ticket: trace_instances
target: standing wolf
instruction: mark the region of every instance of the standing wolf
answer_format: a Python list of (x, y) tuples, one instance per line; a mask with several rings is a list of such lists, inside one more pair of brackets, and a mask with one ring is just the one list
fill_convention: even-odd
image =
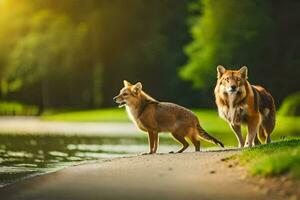
[(189, 110), (176, 104), (157, 101), (142, 91), (142, 84), (139, 82), (133, 85), (124, 79), (124, 86), (116, 97), (114, 97), (114, 101), (119, 104), (119, 107), (125, 106), (129, 116), (139, 129), (148, 132), (149, 143), (150, 149), (149, 153), (144, 154), (151, 154), (156, 153), (158, 146), (158, 132), (171, 132), (174, 138), (180, 142), (184, 146), (176, 152), (178, 153), (183, 152), (189, 145), (185, 138), (188, 137), (194, 145), (196, 151), (200, 151), (200, 143), (199, 136), (208, 141), (223, 147), (223, 144), (203, 130), (196, 116)]
[[(223, 66), (219, 65), (217, 68), (218, 78), (217, 84), (215, 90), (216, 103), (218, 108), (219, 116), (228, 122), (233, 130), (239, 142), (239, 147), (250, 147), (253, 145), (261, 143), (270, 143), (270, 135), (274, 128), (275, 124), (275, 115), (276, 111), (273, 97), (263, 87), (251, 85), (248, 81), (248, 70), (246, 66), (243, 67), (239, 70), (226, 70)], [(248, 127), (248, 131), (245, 146), (241, 131), (241, 123), (246, 123)]]

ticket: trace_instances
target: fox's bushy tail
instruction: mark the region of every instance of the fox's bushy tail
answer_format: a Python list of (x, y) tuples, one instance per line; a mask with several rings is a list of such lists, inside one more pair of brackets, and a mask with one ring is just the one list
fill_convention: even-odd
[(270, 135), (273, 130), (274, 130), (276, 121), (276, 109), (273, 97), (269, 94), (268, 95), (268, 105), (269, 113), (266, 115), (264, 115), (263, 124), (264, 127), (268, 135)]
[(197, 126), (198, 132), (200, 137), (207, 141), (215, 144), (220, 146), (224, 148), (224, 147), (223, 143), (218, 140), (212, 136), (207, 133), (200, 125), (201, 124), (197, 124)]

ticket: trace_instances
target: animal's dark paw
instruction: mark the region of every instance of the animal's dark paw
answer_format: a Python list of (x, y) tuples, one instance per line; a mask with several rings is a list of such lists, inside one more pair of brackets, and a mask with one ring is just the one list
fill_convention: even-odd
[(175, 152), (174, 151), (170, 151), (169, 154), (174, 154)]

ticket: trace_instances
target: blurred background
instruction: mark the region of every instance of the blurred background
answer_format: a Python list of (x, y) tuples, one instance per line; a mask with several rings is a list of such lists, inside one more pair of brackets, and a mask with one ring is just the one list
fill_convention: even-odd
[[(232, 69), (238, 69), (245, 64), (249, 69), (249, 81), (253, 84), (259, 84), (268, 89), (275, 98), (278, 114), (274, 138), (300, 135), (300, 78), (300, 39), (300, 1), (268, 0), (183, 0), (179, 1), (169, 0), (62, 0), (0, 0), (0, 116), (0, 164), (3, 168), (0, 172), (0, 186), (25, 175), (52, 170), (76, 162), (135, 153), (147, 150), (147, 138), (133, 127), (123, 109), (117, 109), (112, 99), (121, 89), (123, 78), (132, 82), (142, 81), (145, 91), (158, 100), (169, 101), (191, 108), (198, 114), (203, 127), (227, 145), (236, 146), (235, 137), (226, 123), (218, 118), (214, 101), (213, 90), (216, 83), (216, 66), (220, 64)], [(162, 139), (163, 149), (169, 149), (171, 144), (176, 144), (167, 137)]]
[(201, 107), (214, 108), (213, 88), (216, 81), (216, 66), (220, 64), (236, 69), (246, 64), (249, 68), (249, 78), (251, 83), (264, 85), (275, 97), (278, 107), (286, 96), (299, 90), (300, 55), (299, 51), (300, 19), (299, 9), (300, 1), (291, 1), (253, 0), (238, 2), (234, 0), (223, 1), (201, 0), (184, 0), (175, 2), (171, 0), (134, 0), (124, 1), (88, 0), (83, 2), (79, 0), (21, 0), (17, 2), (12, 0), (0, 0), (0, 67), (1, 101), (12, 102), (37, 106), (39, 115), (48, 109), (88, 109), (114, 106), (112, 99), (122, 86), (122, 80), (127, 79), (133, 82), (142, 81), (146, 91), (158, 99), (173, 101), (188, 107)]

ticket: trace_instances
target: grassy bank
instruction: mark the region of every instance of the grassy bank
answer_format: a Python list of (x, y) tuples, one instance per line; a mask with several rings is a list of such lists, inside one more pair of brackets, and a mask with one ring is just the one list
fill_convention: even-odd
[[(119, 122), (128, 122), (130, 121), (124, 109), (112, 108), (111, 109), (89, 110), (84, 111), (68, 112), (51, 115), (42, 116), (42, 119), (46, 120), (57, 121), (65, 121), (88, 122), (106, 122), (110, 121)], [(236, 140), (234, 135), (226, 122), (219, 118), (216, 110), (194, 109), (193, 110), (197, 115), (203, 128), (216, 137), (221, 140), (227, 145), (236, 145)], [(300, 117), (291, 117), (277, 116), (277, 120), (276, 127), (272, 136), (273, 139), (278, 139), (285, 136), (300, 136)]]
[(110, 108), (107, 109), (89, 110), (80, 111), (76, 111), (64, 112), (53, 114), (47, 114), (41, 117), (45, 120), (56, 121), (65, 121), (86, 122), (107, 122), (111, 121), (120, 122), (125, 122), (129, 121), (129, 119), (124, 109)]
[(252, 175), (269, 176), (276, 176), (285, 174), (289, 174), (295, 178), (300, 179), (300, 139), (294, 138), (292, 139), (288, 139), (275, 142), (271, 143), (272, 144), (258, 146), (254, 148), (244, 150), (241, 155), (238, 156), (241, 165), (245, 166)]
[(10, 102), (0, 101), (0, 115), (9, 116), (21, 115), (24, 116), (38, 115), (39, 112), (37, 106), (29, 105), (22, 104), (17, 102)]

